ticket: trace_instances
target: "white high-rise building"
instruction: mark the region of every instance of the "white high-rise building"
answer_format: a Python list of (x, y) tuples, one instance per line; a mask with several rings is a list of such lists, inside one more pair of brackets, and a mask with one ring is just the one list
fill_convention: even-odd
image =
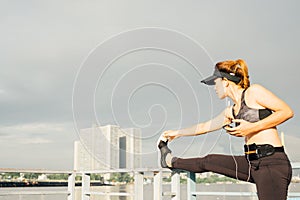
[(83, 129), (80, 130), (80, 141), (76, 141), (74, 145), (74, 170), (95, 170), (108, 169), (125, 168), (132, 169), (141, 167), (141, 130), (136, 128), (121, 129), (119, 126), (111, 125), (105, 126), (95, 126), (91, 128)]

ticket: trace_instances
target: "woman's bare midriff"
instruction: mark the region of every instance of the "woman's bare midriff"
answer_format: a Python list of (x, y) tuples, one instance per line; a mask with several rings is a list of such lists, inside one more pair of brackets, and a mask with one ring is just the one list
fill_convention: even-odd
[(249, 145), (250, 144), (254, 144), (252, 143), (259, 144), (270, 144), (274, 146), (274, 147), (278, 147), (282, 146), (281, 140), (280, 140), (277, 129), (276, 128), (272, 128), (270, 129), (265, 130), (258, 132), (260, 133), (252, 134), (251, 136), (247, 136), (245, 139), (245, 143)]

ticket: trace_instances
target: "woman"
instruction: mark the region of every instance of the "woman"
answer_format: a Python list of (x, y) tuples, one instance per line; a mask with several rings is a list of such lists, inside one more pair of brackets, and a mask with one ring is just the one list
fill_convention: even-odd
[[(200, 173), (209, 171), (225, 175), (239, 180), (248, 181), (256, 184), (258, 196), (260, 200), (282, 200), (287, 198), (288, 186), (290, 182), (292, 173), (291, 165), (280, 140), (276, 126), (293, 117), (293, 112), (288, 105), (265, 88), (257, 84), (250, 85), (247, 66), (244, 60), (239, 59), (220, 62), (216, 64), (213, 75), (201, 81), (208, 85), (215, 85), (215, 91), (220, 99), (227, 97), (231, 98), (235, 105), (228, 107), (216, 117), (206, 122), (200, 123), (192, 127), (180, 130), (170, 130), (163, 133), (158, 144), (161, 154), (161, 163), (162, 167), (181, 169)], [(223, 128), (230, 134), (237, 137), (245, 137), (245, 144), (244, 146), (245, 156), (220, 155), (214, 154), (199, 158), (189, 158), (185, 159), (181, 158), (173, 157), (170, 150), (167, 145), (170, 141), (183, 136), (193, 136), (203, 134), (217, 130)]]

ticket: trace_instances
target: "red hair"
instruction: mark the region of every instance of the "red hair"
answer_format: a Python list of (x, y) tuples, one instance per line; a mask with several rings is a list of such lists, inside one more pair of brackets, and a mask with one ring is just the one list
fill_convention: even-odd
[(245, 61), (241, 59), (237, 59), (239, 60), (230, 60), (219, 62), (216, 65), (217, 69), (220, 71), (225, 72), (230, 74), (231, 73), (236, 74), (234, 75), (238, 77), (242, 79), (241, 80), (237, 85), (241, 86), (241, 87), (246, 89), (247, 88), (250, 86), (250, 82), (248, 73), (248, 69), (247, 65)]

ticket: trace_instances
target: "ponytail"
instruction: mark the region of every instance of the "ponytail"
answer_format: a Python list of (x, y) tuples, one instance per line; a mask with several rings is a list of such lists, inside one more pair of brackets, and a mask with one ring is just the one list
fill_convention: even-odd
[(240, 75), (241, 81), (237, 84), (239, 85), (243, 88), (245, 88), (245, 89), (249, 87), (250, 86), (250, 82), (248, 73), (248, 69), (247, 65), (245, 61), (241, 59), (239, 59), (235, 61), (236, 63), (240, 68), (241, 69), (236, 71), (237, 75)]

